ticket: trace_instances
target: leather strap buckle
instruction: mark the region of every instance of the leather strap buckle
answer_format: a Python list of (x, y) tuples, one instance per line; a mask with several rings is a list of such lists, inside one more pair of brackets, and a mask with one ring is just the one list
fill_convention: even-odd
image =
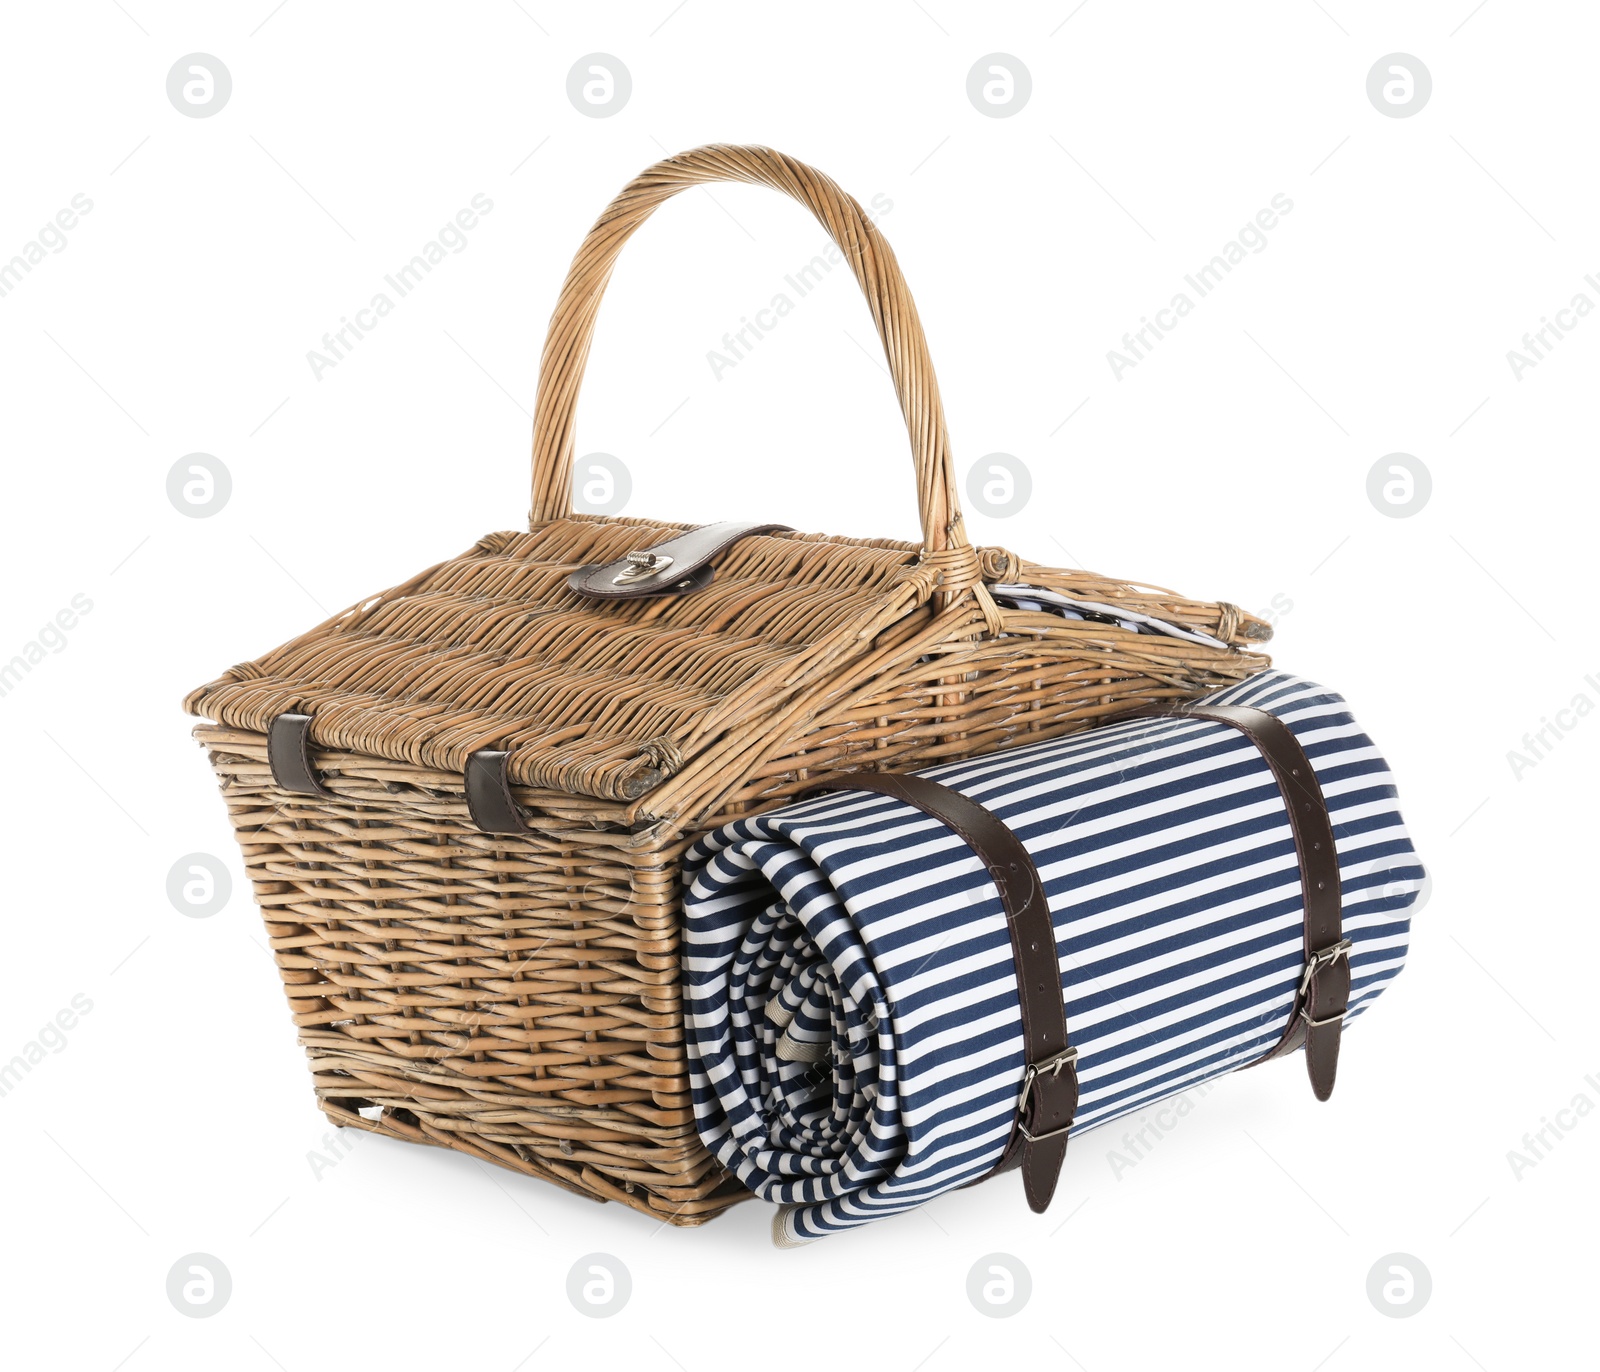
[(1075, 1047), (1069, 1047), (1063, 1051), (1039, 1063), (1031, 1063), (1026, 1066), (1017, 1107), (1017, 1130), (1030, 1144), (1066, 1135), (1072, 1127), (1071, 1121), (1055, 1129), (1035, 1134), (1026, 1125), (1028, 1105), (1033, 1095), (1036, 1080), (1042, 1076), (1052, 1080), (1058, 1077), (1064, 1067), (1070, 1067), (1074, 1072), (1079, 1050)]
[[(1307, 962), (1299, 988), (1298, 996), (1305, 1000), (1315, 975), (1341, 958), (1348, 958), (1353, 950), (1353, 941), (1344, 937), (1340, 942), (1311, 954)], [(1308, 1019), (1307, 1023), (1317, 1023)], [(1332, 1022), (1331, 1019), (1320, 1022)], [(1343, 1018), (1342, 1014), (1336, 1018)]]

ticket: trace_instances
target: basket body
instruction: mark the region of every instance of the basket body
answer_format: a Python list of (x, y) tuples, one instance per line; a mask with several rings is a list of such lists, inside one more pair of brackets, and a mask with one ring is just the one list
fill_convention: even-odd
[[(498, 534), (196, 690), (186, 702), (221, 783), (322, 1108), (335, 1123), (450, 1148), (681, 1224), (698, 1224), (747, 1194), (701, 1148), (689, 1104), (678, 964), (681, 854), (706, 829), (781, 802), (834, 772), (909, 769), (1054, 737), (1139, 705), (1212, 691), (1269, 665), (1256, 648), (1271, 630), (1235, 607), (1029, 563), (1006, 551), (965, 543), (932, 370), (919, 377), (921, 331), (891, 255), (857, 207), (823, 177), (767, 150), (708, 149), (660, 164), (617, 198), (575, 263), (550, 330), (536, 418), (535, 509), (529, 532)], [(621, 246), (616, 222), (697, 179), (757, 179), (804, 200), (849, 250), (893, 364), (917, 464), (923, 544), (779, 532), (744, 538), (718, 556), (711, 583), (689, 594), (616, 602), (586, 600), (567, 585), (577, 568), (615, 561), (691, 526), (565, 514), (571, 453), (570, 408), (604, 276), (585, 254)], [(486, 747), (505, 752), (507, 785), (528, 832), (490, 835), (473, 823), (462, 779), (467, 759)], [(310, 715), (309, 757), (324, 794), (282, 789), (268, 764), (267, 731), (283, 713)], [(991, 589), (1016, 582), (1093, 608), (1066, 616)]]
[(545, 832), (527, 836), (486, 836), (470, 821), (457, 778), (428, 769), (348, 755), (321, 757), (338, 769), (336, 801), (313, 799), (274, 786), (263, 735), (204, 725), (197, 732), (219, 777), (322, 1108), (334, 1123), (456, 1149), (598, 1198), (618, 1200), (683, 1224), (697, 1223), (739, 1197), (698, 1143), (691, 1125), (677, 992), (675, 874), (684, 843), (668, 831), (644, 837), (547, 818)]

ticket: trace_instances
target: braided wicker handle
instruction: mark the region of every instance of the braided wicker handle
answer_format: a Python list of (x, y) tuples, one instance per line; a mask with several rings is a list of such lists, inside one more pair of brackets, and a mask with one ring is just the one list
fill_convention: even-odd
[(666, 200), (689, 187), (706, 182), (733, 181), (766, 185), (791, 196), (812, 212), (839, 245), (865, 295), (883, 345), (911, 441), (925, 550), (934, 552), (967, 547), (937, 383), (917, 311), (891, 248), (854, 200), (824, 174), (768, 148), (712, 145), (663, 160), (639, 175), (617, 195), (587, 235), (570, 268), (549, 327), (541, 362), (535, 414), (531, 522), (558, 519), (570, 514), (575, 411), (599, 305), (618, 256), (633, 232)]

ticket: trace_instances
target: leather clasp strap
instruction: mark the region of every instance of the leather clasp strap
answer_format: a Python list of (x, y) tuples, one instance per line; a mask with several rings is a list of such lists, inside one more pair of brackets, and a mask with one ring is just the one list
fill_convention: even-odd
[(648, 549), (634, 551), (614, 563), (581, 567), (569, 576), (567, 584), (575, 593), (596, 599), (623, 600), (665, 595), (681, 595), (707, 586), (715, 575), (712, 560), (742, 538), (766, 532), (790, 531), (790, 526), (772, 523), (752, 523), (731, 521), (698, 526)]
[(891, 796), (939, 820), (960, 837), (984, 865), (1000, 896), (1014, 955), (1026, 1065), (1018, 1090), (1018, 1106), (1011, 1133), (994, 1172), (1021, 1167), (1026, 1195), (1033, 1212), (1044, 1212), (1053, 1197), (1078, 1102), (1077, 1052), (1069, 1043), (1054, 924), (1038, 872), (1022, 841), (992, 812), (963, 794), (921, 776), (889, 773), (855, 773), (824, 783), (805, 792), (863, 790)]
[(332, 794), (321, 783), (311, 765), (309, 750), (309, 733), (312, 722), (312, 716), (296, 713), (284, 713), (273, 718), (268, 726), (267, 745), (269, 767), (275, 784), (281, 789), (293, 792), (326, 797)]
[(1252, 707), (1182, 703), (1176, 706), (1155, 706), (1130, 713), (1120, 719), (1175, 717), (1197, 718), (1225, 724), (1242, 732), (1261, 752), (1273, 775), (1285, 805), (1295, 845), (1302, 887), (1304, 967), (1289, 1021), (1279, 1042), (1256, 1062), (1264, 1062), (1287, 1054), (1304, 1045), (1307, 1070), (1315, 1096), (1325, 1102), (1331, 1095), (1335, 1082), (1343, 1019), (1348, 1011), (1351, 986), (1350, 953), (1352, 945), (1342, 932), (1342, 896), (1338, 860), (1329, 812), (1312, 764), (1292, 730), (1277, 715)]
[(475, 824), (483, 833), (514, 835), (528, 833), (529, 829), (511, 795), (507, 770), (509, 751), (480, 750), (469, 755), (464, 772), (464, 788), (469, 812)]

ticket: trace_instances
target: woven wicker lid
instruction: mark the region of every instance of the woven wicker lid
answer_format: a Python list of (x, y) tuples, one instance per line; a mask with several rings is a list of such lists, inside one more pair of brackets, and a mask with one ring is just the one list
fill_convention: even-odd
[(874, 631), (928, 602), (938, 575), (913, 545), (788, 535), (748, 537), (722, 556), (714, 584), (689, 596), (603, 603), (586, 600), (567, 589), (566, 579), (579, 565), (612, 561), (688, 526), (574, 517), (525, 533), (489, 534), (467, 553), (333, 617), (321, 626), (200, 688), (185, 703), (192, 713), (240, 728), (263, 732), (280, 712), (311, 713), (316, 745), (459, 772), (472, 752), (489, 746), (510, 749), (513, 782), (615, 800), (634, 800), (737, 725), (749, 729), (828, 673), (871, 648)]

